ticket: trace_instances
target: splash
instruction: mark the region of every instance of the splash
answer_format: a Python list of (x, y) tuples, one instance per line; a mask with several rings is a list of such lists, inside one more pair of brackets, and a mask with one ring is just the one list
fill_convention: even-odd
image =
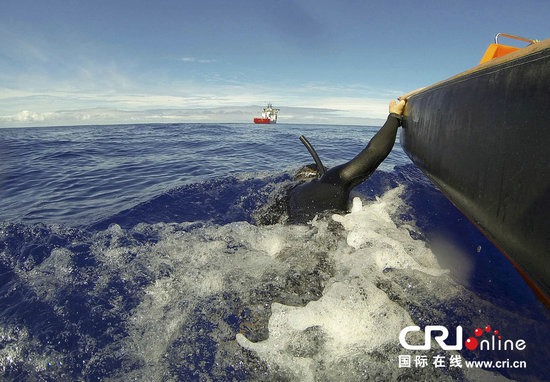
[[(257, 226), (244, 221), (220, 224), (198, 222), (139, 224), (127, 229), (113, 223), (106, 230), (90, 231), (51, 226), (4, 225), (0, 227), (0, 275), (5, 281), (0, 297), (10, 306), (4, 310), (0, 327), (0, 368), (9, 379), (52, 379), (64, 375), (70, 380), (345, 380), (433, 379), (434, 369), (416, 370), (398, 369), (397, 358), (402, 351), (397, 336), (402, 328), (432, 318), (447, 319), (446, 306), (452, 306), (452, 313), (496, 323), (497, 319), (480, 313), (490, 308), (458, 287), (441, 268), (424, 241), (415, 239), (415, 226), (398, 218), (405, 208), (399, 187), (366, 204), (356, 199), (350, 214), (320, 217), (304, 225), (275, 224), (268, 226)], [(444, 371), (436, 370), (435, 375), (439, 380), (452, 379)], [(457, 378), (477, 380), (461, 374)]]
[[(391, 299), (389, 295), (377, 287), (381, 280), (389, 279), (384, 273), (391, 269), (421, 272), (431, 277), (438, 277), (448, 272), (439, 268), (434, 257), (422, 241), (412, 239), (409, 231), (413, 227), (405, 225), (397, 226), (392, 217), (402, 206), (399, 196), (403, 189), (398, 187), (388, 192), (381, 198), (364, 206), (359, 198), (354, 199), (351, 213), (344, 215), (335, 215), (331, 218), (343, 226), (346, 245), (343, 244), (329, 255), (335, 266), (335, 274), (324, 290), (321, 298), (302, 307), (273, 304), (271, 317), (269, 321), (269, 339), (255, 343), (242, 334), (237, 334), (236, 339), (241, 346), (254, 352), (271, 367), (272, 372), (280, 373), (296, 380), (312, 381), (328, 375), (326, 370), (341, 370), (332, 377), (340, 379), (359, 378), (365, 371), (370, 377), (379, 376), (391, 377), (392, 373), (383, 362), (394, 363), (398, 353), (395, 338), (402, 328), (412, 324), (413, 320), (405, 309)], [(315, 220), (309, 224), (320, 225), (319, 221)], [(336, 367), (346, 363), (346, 368)], [(360, 358), (359, 367), (355, 364)]]

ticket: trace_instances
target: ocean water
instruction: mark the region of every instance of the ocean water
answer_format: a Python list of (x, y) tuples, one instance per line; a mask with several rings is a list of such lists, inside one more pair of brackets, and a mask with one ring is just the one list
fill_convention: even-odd
[[(353, 191), (354, 205), (350, 213), (325, 214), (302, 226), (284, 223), (259, 225), (267, 206), (293, 182), (292, 175), (312, 158), (297, 138), (303, 133), (315, 147), (326, 166), (331, 167), (353, 158), (376, 132), (379, 127), (278, 124), (263, 127), (250, 124), (157, 124), (0, 129), (0, 379), (11, 381), (289, 381), (432, 380), (436, 381), (549, 380), (550, 315), (501, 253), (413, 166), (397, 141), (393, 151), (372, 177)], [(413, 324), (424, 330), (427, 325), (445, 326), (450, 334), (447, 344), (459, 342), (458, 325), (463, 329), (462, 343), (469, 337), (494, 345), (490, 348), (444, 350), (433, 340), (428, 350), (405, 350), (399, 339), (400, 331)], [(406, 337), (411, 344), (424, 344), (424, 335)], [(504, 350), (504, 341), (526, 344)], [(465, 365), (470, 361), (494, 362), (486, 365)]]

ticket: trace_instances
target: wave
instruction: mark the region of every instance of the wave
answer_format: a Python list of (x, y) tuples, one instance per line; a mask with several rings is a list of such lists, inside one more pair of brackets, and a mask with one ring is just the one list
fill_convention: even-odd
[[(501, 323), (500, 331), (524, 337), (533, 350), (524, 354), (530, 364), (543, 365), (549, 355), (539, 344), (547, 327), (548, 315), (530, 305), (515, 304), (513, 310), (474, 293), (458, 281), (430, 248), (430, 226), (415, 211), (434, 208), (432, 214), (452, 214), (440, 194), (431, 191), (429, 183), (416, 181), (419, 174), (404, 166), (391, 173), (380, 172), (355, 192), (363, 202), (348, 214), (322, 216), (305, 225), (272, 224), (264, 226), (253, 224), (254, 212), (291, 178), (285, 174), (262, 176), (230, 176), (176, 188), (88, 226), (73, 227), (51, 224), (0, 224), (0, 367), (6, 379), (81, 380), (271, 380), (448, 379), (477, 380), (468, 370), (397, 368), (397, 357), (403, 350), (396, 339), (401, 329), (413, 323), (449, 325), (474, 325), (478, 322)], [(545, 377), (544, 371), (531, 369), (519, 374), (503, 370), (506, 377)]]

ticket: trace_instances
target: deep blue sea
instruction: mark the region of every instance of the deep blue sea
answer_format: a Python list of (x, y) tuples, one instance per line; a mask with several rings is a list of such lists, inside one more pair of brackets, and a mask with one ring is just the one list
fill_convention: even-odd
[[(363, 148), (379, 127), (283, 124), (262, 126), (247, 124), (152, 124), (130, 125), (0, 129), (0, 379), (10, 381), (387, 381), (437, 381), (550, 380), (550, 315), (502, 254), (443, 196), (411, 162), (398, 144), (373, 176), (353, 191), (357, 200), (351, 214), (325, 214), (302, 226), (285, 223), (283, 215), (277, 224), (258, 224), (270, 204), (293, 182), (293, 173), (313, 160), (297, 138), (303, 133), (313, 144), (327, 168), (349, 160)], [(400, 330), (415, 325), (424, 330), (427, 325), (445, 326), (450, 334), (446, 344), (456, 344), (459, 325), (463, 330), (462, 342), (470, 337), (493, 344), (491, 348), (444, 350), (433, 340), (429, 350), (406, 350), (399, 341)], [(424, 344), (422, 332), (406, 337), (411, 344)], [(469, 361), (494, 362), (481, 367), (466, 366)], [(522, 344), (503, 348), (505, 341)]]

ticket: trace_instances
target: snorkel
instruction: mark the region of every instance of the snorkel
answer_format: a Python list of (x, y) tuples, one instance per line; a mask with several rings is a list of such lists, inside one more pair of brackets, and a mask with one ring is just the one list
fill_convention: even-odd
[(311, 144), (303, 134), (299, 138), (315, 161), (315, 166), (309, 165), (311, 166), (305, 166), (301, 168), (295, 176), (295, 178), (310, 178), (314, 177), (318, 179), (322, 177), (325, 173), (326, 169), (322, 163), (317, 153)]

